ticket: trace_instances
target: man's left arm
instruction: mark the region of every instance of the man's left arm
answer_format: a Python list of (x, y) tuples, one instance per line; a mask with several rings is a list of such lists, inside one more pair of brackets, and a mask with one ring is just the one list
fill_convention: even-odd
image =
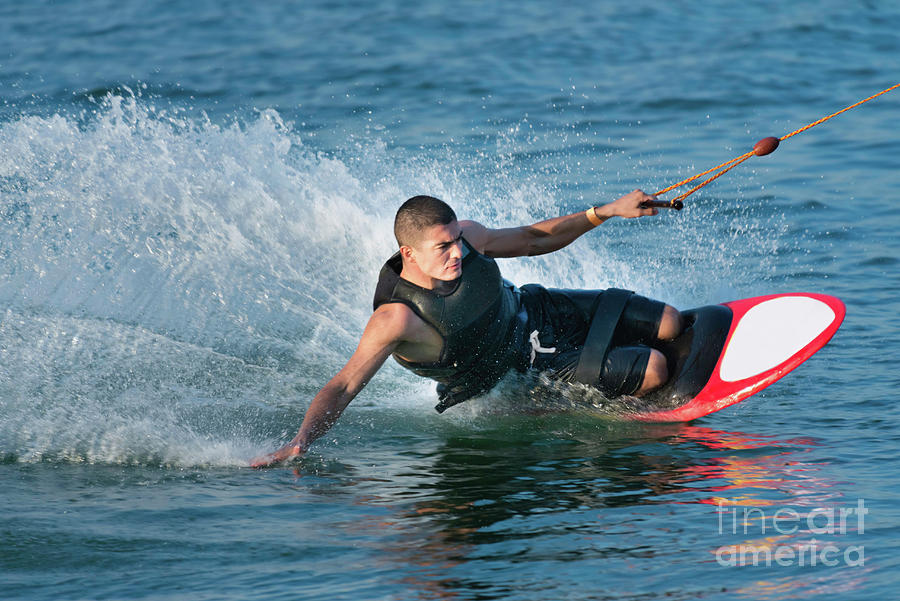
[(589, 209), (593, 214), (592, 220), (585, 211), (542, 221), (531, 225), (510, 228), (490, 229), (474, 221), (461, 221), (460, 225), (464, 236), (480, 253), (493, 257), (508, 257), (531, 256), (549, 253), (563, 248), (585, 233), (609, 219), (616, 216), (627, 218), (656, 215), (658, 209), (641, 207), (642, 202), (655, 200), (655, 196), (647, 194), (638, 189), (610, 203)]

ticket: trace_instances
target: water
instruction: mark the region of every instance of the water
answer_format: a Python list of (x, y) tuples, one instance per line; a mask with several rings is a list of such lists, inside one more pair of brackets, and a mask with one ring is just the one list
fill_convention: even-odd
[[(485, 399), (436, 415), (433, 387), (389, 363), (303, 461), (293, 468), (253, 471), (247, 459), (286, 441), (298, 427), (310, 398), (350, 354), (368, 317), (376, 273), (393, 248), (390, 223), (398, 204), (412, 194), (430, 193), (449, 201), (460, 215), (498, 226), (520, 224), (584, 208), (641, 186), (651, 191), (742, 153), (762, 136), (781, 135), (897, 82), (900, 10), (891, 2), (621, 3), (402, 3), (173, 2), (153, 4), (90, 1), (0, 5), (0, 344), (0, 597), (7, 599), (679, 599), (890, 598), (897, 585), (900, 518), (896, 503), (898, 301), (897, 94), (887, 95), (788, 141), (770, 157), (751, 160), (690, 199), (686, 210), (647, 220), (610, 222), (557, 254), (502, 262), (503, 275), (520, 284), (630, 288), (684, 308), (765, 293), (801, 290), (839, 295), (848, 317), (832, 343), (791, 375), (750, 400), (689, 424), (639, 425), (578, 413), (535, 416), (509, 409), (511, 398)], [(779, 554), (766, 565), (732, 566), (735, 544)]]

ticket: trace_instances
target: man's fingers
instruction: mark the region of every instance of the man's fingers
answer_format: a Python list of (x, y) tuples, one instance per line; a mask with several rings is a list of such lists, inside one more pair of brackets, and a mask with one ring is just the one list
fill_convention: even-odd
[(639, 189), (637, 189), (622, 197), (613, 203), (615, 207), (616, 215), (627, 218), (634, 218), (646, 216), (654, 216), (658, 214), (658, 208), (649, 204), (658, 200), (655, 195), (648, 194)]
[(252, 459), (250, 462), (250, 467), (257, 468), (269, 467), (283, 460), (283, 458), (279, 457), (277, 453), (271, 453)]
[(267, 467), (301, 455), (300, 448), (295, 445), (287, 445), (275, 452), (258, 457), (250, 461), (250, 466), (254, 468)]
[(272, 464), (273, 460), (271, 455), (265, 455), (267, 456), (258, 457), (251, 460), (249, 464), (251, 468), (258, 468), (267, 467)]

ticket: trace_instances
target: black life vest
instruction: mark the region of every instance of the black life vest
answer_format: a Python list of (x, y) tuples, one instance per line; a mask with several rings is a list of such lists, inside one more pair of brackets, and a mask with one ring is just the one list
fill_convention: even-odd
[(493, 259), (477, 252), (465, 239), (461, 239), (465, 254), (462, 259), (462, 273), (449, 290), (440, 292), (421, 287), (401, 278), (402, 260), (399, 251), (387, 261), (380, 272), (373, 303), (374, 310), (384, 303), (395, 302), (403, 303), (438, 332), (444, 342), (440, 356), (436, 362), (422, 363), (406, 361), (394, 353), (396, 362), (418, 375), (438, 381), (439, 402), (435, 408), (439, 412), (488, 390), (510, 369), (524, 370), (528, 364), (526, 324), (527, 316), (520, 302), (519, 291), (501, 277), (498, 266)]

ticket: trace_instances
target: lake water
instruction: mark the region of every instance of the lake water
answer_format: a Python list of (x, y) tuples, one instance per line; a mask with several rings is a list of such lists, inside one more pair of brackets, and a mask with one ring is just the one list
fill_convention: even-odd
[(368, 317), (376, 274), (393, 249), (392, 216), (403, 199), (422, 192), (444, 198), (461, 214), (493, 226), (521, 225), (613, 199), (637, 187), (652, 191), (742, 153), (763, 136), (780, 136), (900, 81), (900, 7), (894, 2), (479, 2), (123, 2), (0, 2), (0, 572), (2, 599), (524, 599), (889, 599), (900, 584), (898, 352), (900, 276), (898, 90), (786, 141), (773, 155), (751, 160), (688, 199), (686, 209), (650, 219), (608, 222), (557, 254), (500, 262), (504, 275), (515, 282), (574, 287), (626, 287), (685, 308), (767, 293), (805, 291), (838, 295), (847, 305), (847, 319), (830, 344), (789, 376), (753, 398), (690, 424), (636, 424), (579, 411), (536, 416), (503, 391), (437, 415), (433, 387), (389, 362), (328, 434), (295, 466), (259, 471), (247, 468), (249, 458), (283, 444), (296, 430), (313, 395), (350, 355)]

